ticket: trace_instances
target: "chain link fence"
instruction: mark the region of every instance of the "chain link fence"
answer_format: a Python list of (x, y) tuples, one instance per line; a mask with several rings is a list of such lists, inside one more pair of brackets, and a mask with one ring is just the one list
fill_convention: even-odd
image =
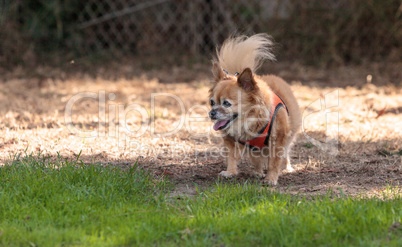
[(251, 33), (267, 31), (266, 24), (270, 18), (287, 18), (288, 1), (279, 0), (267, 1), (242, 0), (230, 1), (208, 0), (194, 0), (190, 1), (174, 0), (92, 0), (86, 2), (78, 17), (79, 24), (75, 27), (83, 33), (85, 38), (84, 44), (87, 50), (113, 48), (128, 50), (134, 52), (141, 52), (145, 51), (151, 53), (156, 51), (177, 50), (189, 51), (195, 54), (210, 52), (216, 45), (221, 43), (227, 36), (237, 31), (244, 33)]
[(280, 45), (277, 53), (284, 59), (298, 59), (309, 62), (326, 64), (330, 63), (341, 64), (348, 61), (359, 62), (365, 59), (383, 60), (384, 57), (391, 57), (392, 62), (399, 59), (402, 36), (402, 5), (400, 0), (388, 0), (384, 1), (370, 0), (236, 0), (229, 1), (211, 0), (91, 0), (84, 1), (73, 0), (0, 0), (0, 64), (7, 64), (33, 61), (32, 54), (49, 53), (74, 56), (91, 54), (95, 52), (107, 50), (118, 50), (131, 55), (161, 56), (166, 53), (181, 56), (189, 54), (195, 57), (210, 53), (230, 35), (237, 32), (247, 34), (265, 32), (272, 35)]

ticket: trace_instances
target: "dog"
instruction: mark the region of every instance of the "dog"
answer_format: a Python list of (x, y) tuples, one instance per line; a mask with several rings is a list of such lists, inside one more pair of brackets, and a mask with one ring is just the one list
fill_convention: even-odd
[[(227, 170), (219, 173), (219, 175), (228, 178), (236, 176), (238, 172), (238, 165), (242, 158), (248, 158), (254, 166), (254, 174), (263, 179), (264, 183), (271, 185), (277, 185), (279, 175), (283, 169), (292, 170), (290, 162), (289, 153), (301, 126), (301, 113), (296, 99), (291, 90), (290, 86), (282, 79), (273, 75), (258, 76), (255, 72), (265, 60), (275, 60), (272, 50), (273, 42), (268, 34), (257, 34), (252, 36), (233, 36), (227, 39), (216, 52), (216, 58), (212, 61), (213, 65), (212, 71), (214, 79), (210, 91), (210, 103), (211, 109), (209, 113), (210, 119), (214, 122), (213, 129), (221, 132), (224, 144), (227, 151)], [(264, 167), (268, 172), (264, 175)]]

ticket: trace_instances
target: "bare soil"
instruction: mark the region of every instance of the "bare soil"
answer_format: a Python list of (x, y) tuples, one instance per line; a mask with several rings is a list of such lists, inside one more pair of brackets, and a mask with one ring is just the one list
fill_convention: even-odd
[[(60, 71), (56, 73), (48, 68), (37, 68), (36, 72), (43, 76), (28, 76), (24, 70), (9, 73), (0, 80), (0, 162), (5, 165), (21, 153), (41, 153), (53, 158), (60, 156), (70, 159), (80, 159), (86, 163), (92, 162), (126, 168), (135, 164), (146, 169), (159, 179), (169, 178), (177, 185), (173, 195), (184, 194), (191, 195), (196, 193), (195, 187), (205, 188), (217, 182), (219, 172), (225, 169), (221, 140), (206, 117), (210, 74), (207, 66), (178, 67), (167, 70), (134, 71), (128, 66), (121, 65), (117, 71), (99, 69), (99, 78), (84, 74), (64, 76)], [(262, 71), (273, 72), (289, 81), (303, 111), (303, 129), (292, 151), (293, 172), (283, 174), (276, 189), (283, 192), (309, 194), (326, 194), (330, 188), (334, 191), (354, 195), (362, 194), (371, 195), (381, 194), (388, 186), (398, 188), (402, 182), (402, 92), (401, 83), (401, 72), (395, 68), (384, 72), (378, 64), (367, 67), (340, 68), (335, 70), (313, 69), (297, 65), (278, 64)], [(225, 182), (234, 183), (243, 183), (248, 180), (259, 181), (250, 175), (252, 169), (246, 161), (241, 164), (239, 177)], [(65, 113), (71, 105), (71, 116)]]

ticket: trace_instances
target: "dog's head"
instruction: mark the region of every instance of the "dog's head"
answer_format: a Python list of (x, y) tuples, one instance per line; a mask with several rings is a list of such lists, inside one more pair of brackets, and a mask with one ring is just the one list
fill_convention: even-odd
[(248, 120), (259, 116), (262, 103), (258, 84), (252, 72), (248, 67), (235, 76), (225, 74), (218, 64), (214, 64), (213, 71), (215, 81), (210, 91), (210, 101), (211, 111), (209, 112), (209, 116), (214, 122), (213, 130), (222, 130), (234, 137), (239, 137), (243, 135), (246, 127), (250, 128), (250, 124)]

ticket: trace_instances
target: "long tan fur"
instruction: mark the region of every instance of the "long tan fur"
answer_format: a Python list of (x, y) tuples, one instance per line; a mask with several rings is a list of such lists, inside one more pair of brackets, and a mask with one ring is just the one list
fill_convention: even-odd
[(222, 46), (217, 52), (217, 61), (220, 65), (222, 69), (226, 70), (229, 74), (233, 74), (242, 72), (246, 68), (250, 68), (253, 73), (260, 67), (264, 60), (275, 60), (275, 57), (271, 51), (273, 43), (270, 36), (266, 34), (257, 34), (250, 37), (244, 36), (233, 36), (228, 39), (224, 42)]
[[(227, 170), (220, 173), (221, 176), (228, 177), (236, 176), (238, 172), (237, 167), (242, 158), (247, 157), (254, 164), (256, 176), (265, 177), (265, 182), (273, 185), (277, 184), (278, 178), (282, 169), (286, 168), (291, 171), (289, 152), (301, 125), (301, 114), (297, 101), (292, 92), (290, 86), (282, 79), (274, 75), (259, 76), (254, 73), (264, 60), (274, 60), (274, 56), (271, 51), (272, 47), (272, 42), (269, 35), (264, 34), (258, 34), (250, 37), (242, 36), (232, 37), (225, 41), (222, 46), (217, 52), (217, 58), (214, 62), (212, 71), (215, 77), (215, 82), (212, 86), (210, 92), (211, 109), (210, 116), (215, 122), (214, 128), (220, 123), (226, 122), (228, 127), (218, 128), (217, 130), (224, 132), (224, 144), (230, 152), (227, 158)], [(273, 93), (277, 94), (286, 104), (289, 114), (284, 108), (280, 108), (275, 119), (272, 123), (272, 130), (268, 145), (269, 155), (264, 155), (264, 150), (252, 152), (246, 147), (238, 143), (238, 140), (249, 140), (253, 138), (253, 133), (257, 133), (266, 124), (271, 111)], [(263, 167), (267, 167), (267, 176), (263, 172)], [(251, 129), (251, 134), (245, 130), (247, 126)], [(254, 119), (261, 119), (256, 122), (250, 121)], [(228, 123), (228, 119), (235, 119), (232, 121)], [(226, 75), (223, 70), (228, 71)], [(229, 102), (230, 106), (224, 104)], [(235, 76), (236, 72), (240, 74)], [(246, 152), (242, 151), (246, 148)]]

